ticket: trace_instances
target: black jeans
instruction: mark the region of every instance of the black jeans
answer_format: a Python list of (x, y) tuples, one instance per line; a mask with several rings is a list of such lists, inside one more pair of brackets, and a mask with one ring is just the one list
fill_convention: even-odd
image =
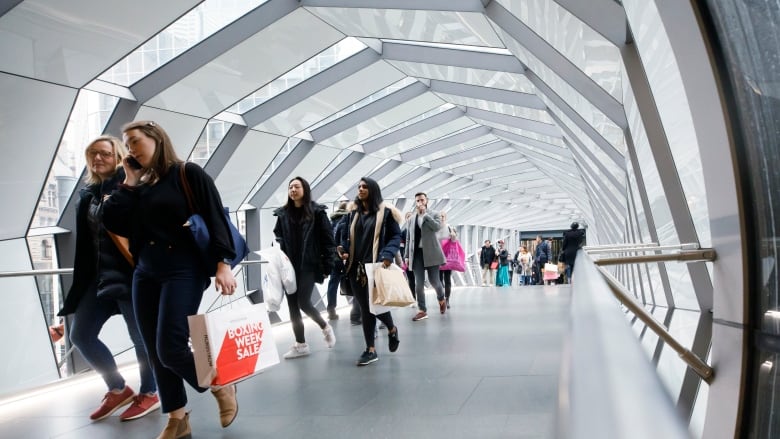
[(376, 329), (376, 320), (378, 319), (385, 324), (389, 333), (395, 327), (392, 316), (390, 311), (377, 315), (371, 313), (369, 307), (369, 292), (368, 285), (360, 285), (356, 278), (357, 270), (357, 263), (354, 263), (347, 275), (354, 295), (354, 299), (358, 302), (360, 308), (362, 323), (362, 327), (367, 349), (375, 347), (375, 341), (374, 337)]
[(298, 343), (305, 343), (304, 326), (301, 311), (311, 318), (320, 328), (324, 328), (327, 324), (318, 311), (312, 304), (312, 294), (314, 290), (315, 278), (315, 273), (311, 272), (302, 272), (296, 270), (296, 277), (297, 289), (295, 294), (287, 295), (287, 300), (290, 318), (295, 338)]
[(445, 296), (446, 299), (449, 299), (451, 294), (451, 289), (452, 283), (451, 278), (452, 270), (440, 270), (440, 279), (444, 286)]
[(156, 380), (163, 413), (167, 413), (186, 406), (187, 396), (184, 386), (185, 381), (199, 393), (208, 389), (198, 385), (193, 354), (189, 346), (189, 335), (188, 316), (197, 314), (202, 297), (209, 280), (197, 255), (190, 251), (173, 249), (166, 246), (149, 244), (142, 248), (133, 278), (132, 297), (138, 323)]

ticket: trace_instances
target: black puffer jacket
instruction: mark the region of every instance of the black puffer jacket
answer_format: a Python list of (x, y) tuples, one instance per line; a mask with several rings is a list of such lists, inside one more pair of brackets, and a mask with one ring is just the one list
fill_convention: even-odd
[[(336, 249), (331, 223), (325, 211), (326, 207), (312, 202), (311, 207), (313, 218), (302, 220), (302, 249), (300, 266), (294, 266), (296, 271), (309, 272), (315, 273), (315, 279), (317, 283), (322, 283), (326, 277), (332, 272), (337, 257), (335, 247)], [(274, 211), (277, 221), (274, 229), (274, 233), (282, 251), (290, 256), (291, 238), (290, 222), (287, 211), (283, 206)]]
[[(77, 209), (76, 228), (76, 248), (74, 262), (73, 283), (66, 296), (64, 304), (58, 315), (63, 316), (74, 313), (84, 295), (95, 285), (97, 294), (107, 298), (130, 299), (133, 268), (123, 256), (104, 228), (101, 220), (104, 195), (110, 194), (124, 178), (124, 171), (120, 168), (114, 177), (102, 183), (87, 186), (80, 191)], [(90, 209), (96, 214), (98, 234), (95, 241), (90, 228)]]

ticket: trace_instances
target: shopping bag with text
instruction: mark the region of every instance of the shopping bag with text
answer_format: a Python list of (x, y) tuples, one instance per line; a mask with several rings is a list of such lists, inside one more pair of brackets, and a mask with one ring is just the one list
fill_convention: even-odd
[(249, 306), (242, 306), (188, 317), (193, 353), (195, 358), (196, 370), (199, 385), (206, 387), (213, 385), (227, 385), (250, 377), (271, 366), (279, 363), (279, 357), (265, 304), (261, 303)]

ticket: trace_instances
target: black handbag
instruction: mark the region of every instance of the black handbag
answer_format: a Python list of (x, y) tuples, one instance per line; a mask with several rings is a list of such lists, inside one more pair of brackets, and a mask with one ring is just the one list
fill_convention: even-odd
[(339, 284), (339, 286), (340, 294), (346, 296), (352, 296), (354, 295), (351, 287), (351, 284), (346, 274), (347, 273), (344, 273), (341, 278)]

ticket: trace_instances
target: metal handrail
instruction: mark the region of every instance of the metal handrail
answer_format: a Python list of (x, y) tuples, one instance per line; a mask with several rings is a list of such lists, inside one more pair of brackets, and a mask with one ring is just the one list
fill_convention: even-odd
[(613, 257), (594, 259), (594, 263), (598, 266), (616, 265), (627, 264), (676, 261), (681, 262), (710, 262), (716, 260), (716, 253), (713, 249), (688, 250), (683, 250), (673, 253), (644, 255), (626, 256)]
[(660, 245), (654, 241), (650, 243), (628, 243), (618, 244), (596, 245), (585, 246), (581, 248), (587, 252), (594, 250), (607, 249), (618, 249), (636, 247), (636, 248), (647, 247), (656, 247)]
[(629, 437), (633, 439), (686, 439), (690, 437), (684, 420), (676, 409), (660, 377), (621, 308), (617, 306), (612, 295), (604, 294), (609, 285), (590, 258), (578, 252), (575, 277), (571, 287), (571, 315), (568, 336), (564, 340), (560, 373), (556, 437), (562, 439), (621, 439)]
[(583, 249), (589, 254), (612, 253), (648, 252), (649, 251), (678, 250), (696, 250), (700, 249), (700, 245), (697, 243), (686, 243), (682, 244), (659, 246), (658, 244), (650, 245), (635, 245), (620, 247), (613, 247), (593, 248), (593, 249), (585, 247)]
[[(38, 276), (39, 275), (51, 275), (72, 274), (74, 268), (60, 268), (58, 269), (39, 269), (33, 270), (11, 271), (6, 271), (0, 272), (0, 278), (13, 277)], [(268, 260), (245, 260), (238, 263), (238, 265), (245, 266), (247, 265), (268, 263)]]
[(685, 347), (668, 332), (662, 323), (658, 322), (641, 304), (637, 303), (628, 290), (610, 273), (604, 267), (595, 266), (607, 282), (616, 298), (632, 312), (670, 347), (679, 355), (681, 359), (699, 375), (706, 383), (711, 383), (714, 376), (714, 369), (694, 353)]

